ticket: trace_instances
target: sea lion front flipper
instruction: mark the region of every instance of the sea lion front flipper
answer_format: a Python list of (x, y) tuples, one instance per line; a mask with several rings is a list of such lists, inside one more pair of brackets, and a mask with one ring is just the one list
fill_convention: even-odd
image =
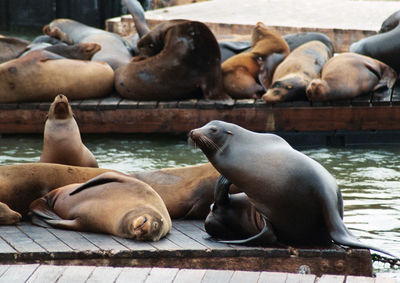
[(216, 205), (227, 205), (229, 202), (229, 189), (231, 184), (232, 184), (225, 176), (221, 175), (220, 175), (216, 182), (214, 192), (214, 200)]
[(36, 225), (43, 227), (48, 228), (52, 227), (47, 223), (48, 220), (52, 220), (56, 219), (57, 220), (61, 219), (51, 208), (48, 204), (47, 200), (43, 197), (32, 202), (30, 206), (30, 210), (29, 214), (31, 218), (31, 222)]
[(112, 182), (120, 182), (121, 180), (121, 175), (111, 172), (107, 172), (102, 174), (101, 174), (93, 178), (79, 186), (73, 191), (69, 194), (71, 196), (85, 189), (99, 185), (100, 185)]

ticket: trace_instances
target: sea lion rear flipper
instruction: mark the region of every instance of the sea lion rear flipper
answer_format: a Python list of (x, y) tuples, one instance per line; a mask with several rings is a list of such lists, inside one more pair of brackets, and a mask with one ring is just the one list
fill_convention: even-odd
[(73, 191), (69, 194), (70, 196), (75, 194), (85, 189), (99, 185), (100, 185), (112, 182), (120, 182), (121, 180), (120, 175), (116, 173), (110, 172), (106, 172), (91, 179), (85, 183), (79, 186)]
[(31, 203), (30, 208), (29, 216), (31, 217), (31, 222), (36, 225), (43, 227), (48, 228), (52, 227), (47, 223), (48, 220), (57, 219), (61, 219), (57, 214), (53, 212), (48, 203), (46, 199), (42, 197), (42, 198), (36, 200)]
[(59, 219), (61, 220), (45, 220), (45, 222), (52, 226), (51, 227), (64, 229), (73, 230), (79, 230), (79, 223), (78, 219), (69, 220), (63, 219)]

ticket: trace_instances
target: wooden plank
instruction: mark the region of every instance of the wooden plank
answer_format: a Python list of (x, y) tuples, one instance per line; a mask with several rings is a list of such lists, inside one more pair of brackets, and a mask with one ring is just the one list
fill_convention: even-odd
[(203, 230), (198, 227), (199, 226), (194, 225), (192, 221), (190, 223), (186, 221), (175, 221), (174, 220), (173, 225), (175, 228), (196, 241), (209, 249), (221, 250), (232, 249), (229, 245), (212, 241), (208, 240), (207, 240), (210, 236)]
[(207, 270), (201, 282), (204, 283), (224, 283), (229, 282), (229, 281), (233, 275), (234, 271), (230, 270)]
[(255, 99), (239, 99), (241, 100), (236, 100), (235, 103), (234, 107), (237, 108), (249, 108), (254, 107)]
[(0, 265), (0, 280), (1, 278), (3, 275), (3, 274), (7, 272), (7, 271), (10, 267), (10, 265)]
[(287, 273), (279, 272), (261, 272), (258, 282), (259, 283), (277, 283), (286, 282), (287, 277)]
[(23, 222), (19, 224), (19, 228), (38, 244), (44, 248), (49, 252), (55, 252), (59, 253), (64, 252), (70, 252), (73, 250), (62, 242), (46, 229), (41, 227), (35, 226)]
[(129, 250), (128, 248), (122, 245), (116, 241), (109, 235), (97, 233), (81, 232), (81, 235), (94, 245), (103, 250), (127, 251)]
[(70, 282), (77, 283), (83, 283), (87, 280), (94, 270), (96, 266), (68, 266), (63, 272), (61, 276), (57, 281), (57, 283), (72, 283)]
[(122, 268), (122, 270), (120, 274), (116, 280), (115, 283), (130, 283), (134, 281), (137, 282), (144, 282), (147, 278), (151, 272), (151, 268)]
[(389, 106), (391, 103), (391, 97), (392, 91), (389, 89), (387, 89), (382, 91), (373, 93), (371, 99), (371, 104), (374, 106)]
[(29, 278), (26, 282), (29, 283), (35, 283), (52, 282), (56, 282), (57, 279), (61, 276), (63, 272), (66, 268), (66, 266), (62, 266), (44, 265), (40, 265), (35, 271)]
[(370, 106), (371, 102), (371, 98), (372, 94), (365, 94), (356, 97), (352, 99), (351, 100), (351, 105), (354, 106)]
[[(0, 255), (3, 254), (17, 253), (16, 252), (16, 250), (5, 241), (1, 238), (0, 239)], [(1, 237), (1, 232), (0, 235)]]
[(179, 270), (178, 268), (153, 268), (150, 272), (150, 273), (146, 279), (145, 283), (158, 283), (162, 282), (165, 283), (172, 282)]
[(0, 227), (0, 236), (10, 245), (16, 250), (21, 253), (45, 252), (45, 250), (20, 230), (15, 226), (2, 226), (4, 227)]
[(173, 226), (168, 235), (167, 233), (167, 238), (172, 242), (179, 246), (183, 249), (190, 250), (203, 250), (207, 247), (203, 245), (192, 239), (175, 228)]
[(78, 109), (79, 109), (79, 107), (83, 100), (71, 100), (73, 101), (69, 101), (69, 103), (70, 105), (73, 110)]
[(83, 251), (87, 251), (98, 252), (99, 248), (94, 245), (90, 242), (78, 232), (74, 231), (59, 229), (48, 229), (49, 233), (50, 232), (63, 242), (72, 249), (74, 250)]
[(28, 264), (26, 265), (10, 265), (6, 272), (1, 275), (0, 278), (0, 282), (8, 283), (11, 282), (15, 283), (20, 282), (26, 282), (27, 279), (32, 276), (32, 275), (36, 270), (39, 266), (39, 264)]
[(109, 96), (111, 97), (107, 97), (101, 100), (99, 104), (99, 109), (102, 110), (115, 110), (117, 109), (119, 104), (122, 99), (121, 97), (113, 96)]
[(149, 242), (137, 241), (130, 239), (122, 238), (114, 236), (112, 236), (113, 239), (122, 245), (130, 249), (130, 250), (134, 250), (135, 252), (142, 251), (148, 251), (152, 252), (158, 250), (152, 246)]
[(318, 279), (318, 283), (343, 283), (345, 280), (345, 276), (341, 275), (328, 275), (324, 274)]
[(253, 282), (257, 282), (260, 276), (261, 272), (240, 271), (235, 271), (232, 277), (229, 282), (232, 283)]
[(139, 101), (137, 107), (139, 109), (153, 109), (157, 108), (157, 103), (159, 102), (155, 101)]
[(79, 108), (81, 110), (97, 110), (98, 106), (100, 102), (100, 100), (98, 99), (88, 99), (84, 100), (80, 103)]
[(156, 242), (153, 242), (150, 244), (159, 250), (167, 251), (182, 250), (182, 248), (176, 244), (172, 242), (166, 237), (165, 237), (160, 240)]
[(162, 109), (165, 109), (178, 108), (178, 101), (161, 101), (158, 103), (158, 107)]
[(186, 100), (178, 101), (178, 108), (186, 109), (190, 109), (198, 107), (197, 106), (198, 100), (196, 99), (189, 99), (191, 100)]
[(195, 283), (200, 283), (205, 274), (206, 270), (196, 269), (180, 269), (178, 273), (173, 281), (175, 283), (188, 283), (186, 282)]
[(121, 100), (118, 106), (118, 109), (136, 109), (138, 105), (138, 101), (134, 101), (126, 99), (122, 99), (124, 100)]
[(357, 276), (348, 276), (347, 275), (345, 283), (374, 283), (375, 279), (376, 278), (371, 277)]
[(97, 267), (95, 268), (86, 282), (88, 283), (103, 282), (114, 282), (122, 271), (122, 268), (118, 267), (108, 267), (100, 266), (102, 267)]
[(314, 283), (316, 280), (316, 276), (312, 274), (297, 274), (289, 273), (285, 282), (286, 283)]
[[(399, 280), (395, 280), (397, 279), (393, 277), (381, 276), (378, 275), (375, 279), (375, 282), (373, 283), (394, 283), (399, 282)], [(382, 273), (381, 275), (383, 275)], [(398, 277), (396, 278), (398, 279)]]

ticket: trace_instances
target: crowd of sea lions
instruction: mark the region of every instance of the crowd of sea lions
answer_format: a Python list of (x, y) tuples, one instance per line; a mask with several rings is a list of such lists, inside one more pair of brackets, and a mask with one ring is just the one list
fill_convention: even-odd
[(34, 101), (50, 101), (59, 93), (63, 93), (70, 99), (100, 98), (116, 92), (124, 98), (139, 101), (162, 101), (198, 98), (217, 100), (226, 100), (246, 98), (260, 98), (267, 103), (277, 103), (283, 101), (303, 100), (318, 101), (345, 99), (393, 88), (400, 70), (399, 11), (384, 21), (378, 34), (363, 39), (350, 45), (349, 52), (336, 54), (329, 36), (318, 32), (306, 32), (282, 36), (260, 22), (256, 24), (251, 34), (251, 41), (218, 41), (210, 29), (202, 22), (178, 19), (164, 22), (150, 29), (147, 24), (142, 6), (136, 0), (124, 0), (123, 2), (132, 16), (137, 32), (134, 36), (125, 37), (69, 19), (55, 19), (43, 28), (43, 33), (31, 42), (11, 37), (0, 37), (0, 103)]
[[(68, 19), (56, 19), (44, 28), (45, 36), (30, 44), (7, 38), (4, 42), (18, 42), (11, 51), (0, 58), (5, 61), (0, 66), (0, 102), (31, 100), (54, 100), (50, 107), (44, 129), (43, 148), (39, 163), (20, 164), (0, 166), (0, 225), (13, 224), (30, 217), (33, 223), (41, 226), (107, 233), (137, 240), (156, 241), (168, 234), (172, 226), (171, 219), (204, 219), (207, 233), (223, 242), (286, 246), (331, 246), (333, 242), (344, 246), (369, 248), (391, 255), (382, 249), (362, 243), (343, 224), (343, 199), (334, 177), (319, 163), (294, 149), (278, 135), (254, 133), (236, 125), (220, 121), (213, 121), (188, 133), (191, 141), (201, 149), (210, 162), (200, 165), (133, 173), (129, 175), (110, 169), (99, 168), (95, 157), (83, 143), (67, 97), (77, 99), (74, 87), (85, 88), (85, 96), (93, 87), (97, 90), (88, 97), (116, 88), (122, 96), (139, 100), (152, 100), (185, 99), (185, 94), (202, 95), (208, 99), (253, 98), (260, 97), (268, 103), (291, 99), (334, 99), (353, 96), (383, 87), (392, 87), (397, 77), (395, 70), (378, 60), (355, 53), (334, 54), (332, 43), (325, 35), (318, 33), (299, 34), (282, 37), (258, 22), (253, 31), (249, 51), (244, 42), (219, 44), (209, 29), (200, 22), (177, 20), (164, 23), (149, 30), (135, 1), (125, 1), (134, 17), (140, 38), (135, 48), (128, 41), (114, 34), (92, 28)], [(221, 65), (221, 50), (232, 52)], [(398, 25), (398, 14), (384, 25), (390, 29), (393, 25), (393, 18), (397, 20), (394, 31)], [(351, 76), (356, 72), (357, 81), (351, 82)], [(16, 59), (9, 58), (12, 52), (18, 55)], [(57, 45), (41, 43), (55, 41)], [(72, 82), (73, 87), (61, 82)], [(343, 70), (352, 70), (349, 76)]]

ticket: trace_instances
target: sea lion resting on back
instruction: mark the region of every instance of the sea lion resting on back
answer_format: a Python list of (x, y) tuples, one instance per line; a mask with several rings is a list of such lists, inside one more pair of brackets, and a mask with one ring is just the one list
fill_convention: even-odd
[(137, 240), (147, 240), (156, 241), (165, 236), (170, 230), (172, 225), (170, 217), (163, 201), (160, 197), (150, 186), (139, 180), (120, 173), (108, 172), (94, 178), (83, 184), (74, 184), (59, 188), (34, 201), (30, 206), (33, 223), (40, 225), (81, 231), (100, 232)]
[(78, 126), (74, 118), (71, 107), (66, 96), (61, 94), (56, 96), (50, 107), (45, 125), (44, 133), (43, 150), (40, 158), (40, 162), (52, 163), (56, 163), (68, 165), (90, 167), (98, 167), (97, 161), (91, 151), (83, 144)]
[(190, 131), (190, 137), (199, 147), (222, 176), (216, 186), (216, 193), (228, 183), (233, 183), (248, 196), (249, 200), (263, 217), (267, 227), (268, 237), (264, 245), (282, 243), (288, 245), (322, 245), (329, 246), (333, 241), (339, 244), (356, 247), (371, 248), (379, 251), (386, 252), (362, 243), (347, 229), (343, 222), (343, 200), (335, 179), (324, 167), (314, 160), (292, 148), (286, 141), (274, 134), (262, 134), (249, 131), (236, 125), (220, 121), (212, 121), (201, 128)]
[(222, 70), (224, 90), (234, 99), (247, 98), (258, 98), (257, 93), (261, 92), (265, 89), (258, 83), (258, 76), (261, 69), (265, 74), (265, 81), (266, 87), (269, 87), (272, 75), (276, 67), (289, 53), (289, 47), (285, 40), (278, 34), (268, 29), (263, 23), (258, 22), (252, 32), (252, 47), (251, 51), (238, 54), (226, 60), (221, 66)]

